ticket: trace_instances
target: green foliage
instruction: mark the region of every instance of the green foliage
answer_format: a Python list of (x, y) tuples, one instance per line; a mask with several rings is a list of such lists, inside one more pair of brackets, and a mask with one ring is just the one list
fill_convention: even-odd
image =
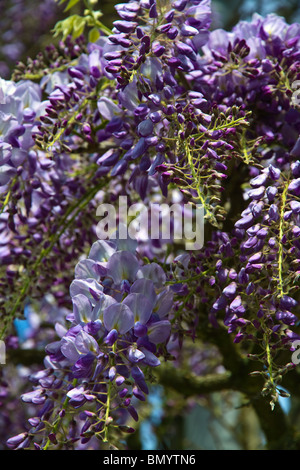
[[(65, 12), (69, 10), (78, 3), (79, 3), (80, 0), (69, 0), (67, 5), (64, 11), (65, 11)], [(61, 0), (59, 3), (59, 5), (63, 4), (67, 0)]]
[(55, 26), (53, 31), (55, 37), (61, 35), (64, 42), (67, 36), (71, 35), (73, 39), (78, 38), (84, 32), (86, 25), (86, 19), (78, 15), (72, 15), (67, 18), (58, 22)]
[[(84, 6), (86, 7), (83, 13), (83, 16), (76, 13), (71, 15), (64, 19), (57, 22), (53, 30), (54, 37), (61, 36), (63, 41), (69, 36), (72, 36), (73, 40), (84, 34), (87, 28), (92, 28), (87, 35), (90, 42), (94, 42), (100, 37), (100, 31), (107, 35), (111, 35), (111, 30), (98, 20), (102, 15), (101, 10), (95, 11), (93, 9), (93, 1), (84, 1)], [(80, 2), (80, 0), (69, 0), (65, 9), (64, 12), (68, 12)], [(67, 0), (60, 0), (59, 5), (63, 4)]]

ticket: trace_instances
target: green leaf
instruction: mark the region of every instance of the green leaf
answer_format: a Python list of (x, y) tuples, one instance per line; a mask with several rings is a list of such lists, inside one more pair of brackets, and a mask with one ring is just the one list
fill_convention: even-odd
[(64, 12), (68, 11), (69, 10), (79, 2), (81, 0), (69, 0), (68, 4), (65, 9)]
[(65, 40), (68, 35), (72, 35), (73, 39), (75, 39), (80, 36), (83, 32), (86, 24), (86, 19), (78, 15), (71, 15), (71, 16), (65, 19), (58, 22), (55, 26), (53, 32), (54, 32), (54, 36), (57, 36), (61, 34), (63, 36), (63, 40)]
[(86, 22), (85, 18), (78, 16), (78, 17), (74, 19), (73, 26), (73, 30), (72, 35), (73, 39), (75, 39), (80, 36), (83, 32), (85, 28)]
[(63, 40), (70, 34), (71, 34), (73, 28), (72, 23), (72, 17), (67, 18), (67, 19), (57, 22), (53, 30), (54, 36), (62, 35), (63, 36)]
[(89, 42), (91, 42), (92, 43), (97, 41), (100, 36), (100, 32), (99, 32), (98, 28), (93, 28), (89, 33)]

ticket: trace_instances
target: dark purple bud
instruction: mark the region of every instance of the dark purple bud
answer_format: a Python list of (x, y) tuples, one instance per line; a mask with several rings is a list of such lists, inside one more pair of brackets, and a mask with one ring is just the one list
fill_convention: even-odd
[(156, 45), (152, 47), (152, 50), (156, 57), (161, 57), (165, 51), (165, 47), (163, 45), (159, 44), (154, 44)]
[(167, 11), (167, 13), (165, 13), (164, 17), (167, 22), (171, 22), (173, 20), (175, 12), (174, 9), (170, 9), (172, 10)]
[(249, 275), (246, 272), (245, 268), (241, 268), (241, 269), (238, 275), (238, 280), (240, 284), (245, 284), (247, 283), (249, 279)]
[(276, 168), (272, 165), (269, 165), (268, 169), (270, 178), (275, 181), (276, 180), (278, 180), (280, 176), (280, 169)]
[(148, 35), (144, 35), (141, 40), (141, 43), (145, 45), (146, 51), (147, 52), (148, 52), (150, 47), (151, 41), (150, 36)]
[(138, 389), (139, 388), (135, 386), (132, 391), (134, 396), (141, 401), (145, 401), (145, 395)]
[[(291, 152), (291, 155), (294, 157), (299, 158), (300, 156), (300, 137), (298, 137), (298, 138), (295, 145), (294, 146)], [(300, 166), (300, 162), (298, 160), (298, 166)], [(299, 172), (300, 174), (300, 169), (298, 170)], [(298, 174), (297, 176), (299, 176)]]
[(291, 201), (290, 204), (291, 208), (293, 213), (299, 214), (300, 212), (300, 202), (296, 201)]
[(256, 188), (265, 185), (265, 183), (267, 180), (267, 175), (264, 173), (255, 177), (255, 178), (250, 181), (250, 185), (254, 188)]
[(149, 13), (149, 18), (157, 18), (158, 16), (157, 12), (156, 5), (154, 2), (150, 8)]
[(183, 11), (185, 8), (188, 2), (188, 0), (177, 0), (173, 2), (172, 5), (173, 8), (179, 11)]
[(254, 200), (258, 200), (262, 198), (265, 192), (265, 187), (263, 186), (261, 186), (259, 187), (249, 191), (248, 194), (249, 197)]
[(161, 25), (156, 28), (156, 32), (157, 31), (161, 33), (167, 33), (170, 29), (172, 27), (172, 23), (168, 23)]
[(165, 72), (163, 76), (163, 77), (165, 84), (167, 84), (171, 86), (176, 86), (178, 85), (176, 80), (174, 76), (169, 72)]
[(136, 12), (132, 12), (125, 10), (118, 9), (118, 14), (123, 20), (130, 21), (135, 19), (136, 17)]
[(110, 74), (112, 74), (119, 73), (120, 69), (121, 68), (111, 65), (109, 65), (105, 67), (105, 71)]
[(248, 261), (249, 263), (254, 264), (261, 260), (262, 254), (263, 253), (259, 252), (255, 254), (250, 257)]
[(122, 34), (117, 34), (112, 36), (111, 37), (110, 35), (108, 39), (114, 44), (119, 45), (125, 48), (131, 47), (132, 43), (129, 39), (125, 38), (124, 37)]
[[(30, 108), (26, 108), (23, 112), (23, 118), (24, 122), (33, 122), (36, 115), (35, 111), (34, 111)], [(42, 116), (41, 119), (42, 121)]]
[(131, 370), (131, 375), (135, 382), (144, 393), (148, 394), (149, 392), (147, 385), (145, 381), (144, 375), (142, 371), (138, 366), (134, 366)]
[(298, 321), (298, 317), (290, 312), (288, 311), (279, 311), (277, 312), (276, 313), (276, 319), (283, 322), (284, 324), (289, 325), (293, 325)]
[(114, 21), (113, 24), (120, 32), (125, 33), (129, 33), (133, 32), (136, 28), (137, 27), (137, 23), (136, 22), (128, 21), (116, 20), (118, 21)]
[(180, 54), (184, 55), (192, 59), (196, 59), (196, 55), (194, 51), (190, 46), (183, 42), (177, 42), (176, 45), (177, 49), (179, 53)]
[(291, 309), (296, 307), (298, 303), (296, 300), (286, 295), (284, 295), (280, 300), (280, 306), (281, 308), (291, 310)]
[(120, 398), (124, 398), (127, 394), (128, 393), (128, 389), (126, 388), (125, 388), (121, 390), (120, 389), (119, 394)]
[(175, 27), (171, 27), (167, 33), (166, 33), (169, 39), (173, 40), (174, 39), (175, 39), (178, 34), (178, 29)]
[(16, 449), (27, 437), (27, 433), (21, 433), (11, 438), (6, 441), (6, 445), (11, 449)]
[(187, 36), (194, 36), (200, 33), (199, 32), (195, 27), (184, 24), (181, 29), (180, 31), (181, 35), (186, 37)]
[(269, 201), (269, 202), (273, 202), (278, 191), (276, 187), (272, 186), (271, 186), (267, 188), (266, 193), (267, 197)]
[(112, 346), (118, 338), (118, 333), (116, 329), (112, 329), (107, 335), (105, 339), (105, 343), (110, 344), (108, 345)]
[(248, 249), (252, 248), (256, 245), (258, 240), (257, 239), (256, 237), (250, 237), (242, 246), (244, 247), (242, 248)]
[(112, 51), (105, 53), (104, 56), (105, 59), (111, 61), (109, 60), (113, 60), (120, 59), (122, 56), (122, 51)]
[(137, 422), (139, 418), (138, 415), (138, 414), (135, 408), (131, 405), (130, 404), (127, 408), (128, 411), (134, 420)]
[(239, 332), (235, 337), (233, 341), (236, 344), (240, 343), (243, 339), (246, 336), (243, 333)]
[(276, 241), (273, 237), (269, 239), (268, 243), (271, 248), (274, 248), (276, 245)]
[(221, 310), (227, 306), (228, 300), (226, 296), (225, 295), (221, 295), (214, 303), (212, 307), (213, 312), (214, 311), (218, 311)]
[(41, 421), (42, 420), (38, 417), (32, 417), (34, 418), (29, 418), (28, 421), (31, 425), (31, 426), (36, 427)]
[(111, 172), (111, 176), (116, 176), (125, 173), (128, 167), (128, 162), (125, 160), (120, 160), (113, 168)]
[(165, 86), (163, 90), (165, 98), (168, 100), (170, 100), (173, 96), (173, 91), (172, 87), (168, 86)]
[(139, 124), (137, 130), (140, 136), (141, 135), (142, 137), (146, 137), (149, 136), (153, 131), (153, 127), (154, 129), (153, 123), (150, 119), (146, 119)]
[(295, 194), (296, 196), (300, 196), (300, 178), (296, 178), (298, 179), (293, 180), (290, 184), (288, 188), (288, 190)]
[(259, 309), (257, 313), (257, 317), (259, 318), (263, 318), (264, 316), (264, 311), (261, 309)]
[(252, 224), (254, 220), (252, 214), (249, 214), (241, 219), (235, 223), (235, 227), (245, 229), (249, 228)]
[(88, 353), (88, 354), (84, 356), (77, 361), (76, 362), (73, 367), (72, 370), (74, 377), (79, 378), (88, 377), (91, 373), (92, 369), (92, 365), (95, 359), (95, 357), (93, 353)]
[(269, 209), (268, 213), (271, 220), (276, 222), (277, 221), (278, 221), (280, 217), (279, 214), (278, 207), (274, 204), (272, 204)]
[(294, 226), (292, 230), (293, 235), (296, 237), (300, 237), (300, 227), (296, 226)]
[(50, 441), (54, 444), (57, 444), (57, 441), (55, 433), (53, 433), (53, 432), (49, 434), (48, 437)]
[(115, 384), (118, 386), (121, 386), (124, 382), (126, 380), (125, 377), (118, 375), (120, 376), (117, 376), (115, 380)]
[(237, 286), (235, 282), (231, 282), (224, 290), (223, 288), (223, 293), (226, 297), (230, 297), (234, 296), (236, 292)]
[(265, 239), (268, 234), (268, 233), (267, 229), (263, 228), (262, 227), (259, 231), (258, 229), (257, 235), (256, 233), (257, 238), (262, 239), (262, 240)]
[(242, 304), (242, 300), (240, 295), (238, 295), (231, 303), (229, 307), (230, 309), (231, 310), (235, 312), (236, 314), (241, 315), (245, 312), (245, 309), (243, 305)]
[(112, 381), (113, 381), (116, 375), (116, 369), (113, 365), (112, 367), (110, 367), (108, 374), (109, 380)]
[(114, 150), (115, 149), (111, 149), (106, 152), (98, 159), (96, 163), (99, 165), (107, 166), (111, 166), (116, 164), (119, 158), (119, 153)]
[(263, 202), (260, 201), (260, 202), (253, 205), (251, 209), (253, 216), (254, 217), (259, 217), (261, 215), (263, 208), (264, 205)]
[(142, 137), (138, 142), (134, 148), (133, 148), (131, 156), (132, 159), (135, 159), (142, 156), (146, 150), (147, 146), (146, 143), (145, 138)]
[(218, 162), (215, 163), (215, 168), (217, 171), (221, 171), (223, 172), (227, 170), (227, 166), (224, 163)]
[(144, 35), (145, 34), (143, 29), (139, 26), (136, 29), (136, 34), (138, 39), (141, 39)]
[(83, 132), (88, 135), (91, 134), (92, 130), (90, 124), (88, 123), (84, 123), (82, 127)]
[(140, 337), (142, 337), (146, 335), (148, 330), (147, 326), (143, 324), (142, 324), (138, 321), (137, 321), (134, 326), (134, 332), (135, 336)]
[[(296, 178), (300, 176), (300, 160), (299, 160), (295, 162), (294, 161), (291, 165), (292, 171), (293, 176)], [(297, 140), (300, 141), (300, 139)]]
[(253, 236), (256, 235), (260, 227), (260, 226), (261, 225), (257, 224), (255, 225), (251, 227), (249, 227), (248, 231), (247, 229), (247, 233), (249, 236)]
[(149, 117), (153, 123), (156, 123), (160, 122), (161, 118), (161, 112), (159, 111), (155, 111), (157, 112), (152, 112), (149, 116)]
[(255, 289), (255, 285), (251, 282), (247, 285), (246, 290), (246, 294), (249, 295), (253, 293)]
[(22, 395), (21, 396), (22, 401), (27, 402), (25, 403), (42, 404), (46, 401), (46, 398), (44, 390), (40, 388), (38, 388), (30, 392), (26, 393)]
[(175, 113), (176, 111), (175, 107), (172, 105), (168, 105), (166, 109), (165, 108), (165, 113), (169, 116)]
[(119, 425), (118, 428), (121, 432), (125, 433), (130, 434), (135, 432), (135, 429), (129, 426), (125, 425)]
[(168, 65), (171, 67), (179, 67), (181, 65), (181, 61), (180, 59), (176, 57), (173, 57), (168, 60)]
[(221, 269), (220, 269), (217, 275), (220, 282), (221, 283), (225, 283), (227, 280), (228, 274), (228, 270), (223, 268)]
[(84, 75), (78, 68), (72, 67), (68, 69), (68, 71), (69, 75), (73, 78), (76, 78), (80, 80), (84, 80)]

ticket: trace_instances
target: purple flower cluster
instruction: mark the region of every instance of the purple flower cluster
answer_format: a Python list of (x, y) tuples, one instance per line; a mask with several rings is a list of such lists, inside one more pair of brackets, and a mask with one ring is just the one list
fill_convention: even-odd
[[(87, 54), (83, 54), (76, 63), (63, 73), (53, 71), (47, 86), (50, 104), (42, 118), (42, 123), (35, 135), (36, 144), (41, 148), (52, 153), (74, 149), (90, 143), (90, 154), (99, 143), (104, 148), (113, 140), (114, 144), (100, 157), (95, 153), (95, 160), (100, 167), (97, 173), (99, 177), (110, 172), (111, 176), (120, 176), (130, 169), (129, 182), (144, 200), (150, 189), (149, 177), (155, 175), (155, 167), (166, 160), (174, 158), (174, 152), (169, 149), (168, 141), (170, 133), (175, 134), (169, 122), (180, 113), (180, 122), (194, 113), (198, 115), (198, 120), (202, 122), (210, 118), (199, 110), (205, 107), (206, 102), (200, 93), (191, 93), (185, 103), (182, 99), (183, 89), (175, 77), (177, 70), (184, 72), (197, 60), (197, 51), (207, 37), (210, 20), (210, 2), (175, 2), (172, 8), (168, 11), (163, 7), (156, 8), (156, 3), (132, 2), (115, 6), (121, 19), (114, 24), (114, 34), (106, 38), (102, 37), (94, 44), (89, 44)], [(137, 25), (144, 12), (149, 18), (149, 24), (142, 26)], [(158, 182), (165, 192), (166, 184), (158, 174)], [(187, 52), (184, 48), (193, 49), (192, 59), (187, 59)], [(162, 43), (166, 44), (159, 53), (155, 50)], [(174, 42), (171, 32), (179, 36)], [(49, 79), (45, 78), (42, 81), (43, 85)], [(119, 85), (115, 88), (115, 78)], [(155, 35), (150, 34), (154, 27)], [(97, 100), (97, 109), (93, 106)]]
[(34, 171), (34, 157), (33, 152), (29, 152), (33, 145), (32, 134), (37, 125), (37, 121), (44, 110), (44, 106), (41, 99), (41, 91), (38, 85), (30, 81), (22, 81), (15, 84), (14, 82), (1, 79), (1, 99), (0, 103), (1, 123), (1, 127), (0, 150), (1, 154), (0, 169), (0, 187), (5, 186), (19, 173), (26, 169), (32, 175)]
[(279, 347), (280, 343), (276, 334), (283, 335), (283, 341), (289, 342), (291, 337), (295, 338), (283, 325), (293, 326), (297, 323), (298, 319), (294, 312), (298, 301), (289, 295), (294, 291), (293, 286), (299, 274), (299, 221), (299, 203), (296, 196), (299, 181), (296, 168), (300, 165), (298, 160), (293, 166), (293, 170), (290, 181), (283, 179), (280, 169), (276, 168), (271, 164), (259, 174), (250, 180), (250, 187), (246, 193), (250, 201), (248, 207), (242, 212), (241, 217), (235, 224), (234, 234), (236, 238), (231, 241), (231, 245), (238, 245), (240, 252), (239, 258), (240, 264), (240, 269), (223, 290), (221, 295), (216, 301), (213, 307), (214, 313), (225, 308), (226, 316), (224, 321), (230, 332), (236, 332), (235, 342), (241, 341), (245, 337), (250, 326), (260, 330), (262, 322), (267, 322), (272, 331), (273, 340)]
[[(152, 82), (159, 84), (159, 76), (165, 64), (165, 69), (188, 71), (194, 69), (199, 51), (208, 38), (208, 31), (211, 21), (210, 0), (188, 1), (175, 1), (170, 5), (161, 5), (155, 1), (134, 1), (123, 4), (116, 5), (117, 12), (121, 19), (114, 22), (113, 34), (109, 38), (110, 42), (115, 46), (105, 57), (109, 60), (109, 64), (106, 68), (107, 72), (111, 73), (117, 78), (120, 88), (126, 86), (135, 76), (138, 71), (147, 77), (151, 76)], [(147, 18), (144, 24), (140, 24), (139, 18)], [(150, 84), (147, 79), (144, 83), (145, 88)]]
[[(119, 422), (118, 410), (125, 410), (137, 421), (138, 415), (133, 399), (144, 401), (148, 391), (144, 369), (148, 367), (156, 367), (160, 364), (159, 355), (164, 353), (162, 346), (167, 343), (171, 332), (171, 325), (168, 319), (173, 302), (170, 287), (164, 287), (166, 278), (163, 270), (155, 262), (143, 266), (132, 251), (118, 251), (118, 243), (99, 240), (93, 244), (88, 257), (77, 264), (75, 271), (75, 278), (70, 287), (70, 292), (73, 304), (73, 311), (66, 317), (69, 324), (67, 330), (61, 323), (56, 325), (56, 331), (61, 340), (49, 344), (46, 348), (45, 370), (35, 374), (31, 379), (35, 385), (34, 390), (22, 395), (22, 401), (44, 406), (40, 410), (38, 416), (29, 420), (33, 427), (19, 439), (15, 437), (7, 441), (10, 448), (28, 448), (33, 442), (36, 447), (47, 448), (50, 443), (60, 439), (62, 429), (54, 427), (45, 440), (40, 443), (39, 434), (52, 414), (63, 416), (68, 406), (78, 410), (78, 419), (82, 421), (80, 433), (62, 444), (66, 446), (80, 439), (83, 445), (94, 436), (107, 441), (109, 425), (126, 429)], [(89, 410), (80, 412), (87, 403)]]
[[(133, 432), (129, 419), (138, 420), (138, 402), (143, 402), (148, 394), (152, 368), (160, 365), (160, 358), (173, 358), (174, 347), (181, 351), (185, 338), (201, 338), (205, 331), (223, 324), (242, 353), (247, 354), (252, 343), (259, 349), (265, 386), (275, 403), (277, 382), (282, 370), (275, 357), (278, 349), (292, 350), (292, 342), (298, 337), (300, 254), (300, 111), (291, 101), (293, 83), (300, 78), (300, 27), (274, 15), (265, 18), (255, 15), (250, 23), (240, 22), (229, 32), (217, 30), (210, 32), (210, 2), (206, 0), (176, 0), (167, 4), (153, 0), (141, 0), (115, 5), (120, 19), (114, 22), (112, 34), (86, 45), (82, 37), (73, 43), (69, 37), (56, 49), (49, 48), (47, 68), (41, 58), (16, 70), (22, 81), (0, 81), (0, 185), (2, 205), (0, 217), (0, 258), (4, 270), (0, 278), (3, 337), (12, 331), (14, 316), (22, 316), (25, 303), (32, 300), (41, 306), (50, 292), (59, 310), (73, 305), (66, 318), (55, 325), (56, 340), (47, 343), (44, 369), (30, 375), (34, 389), (21, 395), (24, 402), (40, 406), (37, 415), (29, 419), (30, 428), (7, 441), (10, 448), (81, 448), (98, 439), (106, 442), (121, 431)], [(126, 195), (130, 204), (140, 201), (150, 204), (158, 198), (171, 202), (173, 190), (180, 192), (180, 201), (203, 205), (205, 216), (205, 242), (203, 248), (192, 254), (180, 251), (171, 242), (160, 260), (152, 257), (160, 242), (149, 241), (146, 247), (132, 241), (96, 239), (96, 208), (99, 202), (115, 203), (119, 195)], [(194, 373), (201, 374), (207, 368), (190, 360)]]
[(213, 102), (225, 110), (230, 106), (235, 105), (252, 112), (251, 127), (246, 134), (248, 141), (259, 139), (258, 145), (254, 147), (250, 144), (245, 153), (247, 163), (251, 163), (251, 157), (258, 161), (270, 161), (277, 166), (281, 167), (290, 161), (290, 151), (293, 158), (299, 158), (299, 152), (297, 142), (299, 135), (299, 111), (292, 103), (293, 83), (299, 79), (299, 42), (300, 28), (299, 24), (288, 25), (283, 18), (271, 14), (264, 18), (259, 15), (254, 14), (251, 22), (240, 21), (230, 33), (219, 29), (211, 32), (209, 39), (203, 47), (203, 56), (201, 66), (201, 72), (196, 80), (202, 92), (206, 89)]

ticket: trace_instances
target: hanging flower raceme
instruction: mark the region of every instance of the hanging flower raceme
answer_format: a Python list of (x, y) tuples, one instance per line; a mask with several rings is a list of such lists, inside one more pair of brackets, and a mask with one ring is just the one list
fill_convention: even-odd
[(0, 136), (0, 184), (1, 190), (6, 190), (10, 182), (18, 175), (23, 174), (24, 178), (29, 172), (32, 177), (34, 164), (34, 157), (30, 152), (33, 143), (32, 134), (36, 128), (39, 116), (44, 112), (44, 104), (41, 99), (41, 90), (39, 86), (31, 81), (27, 80), (16, 83), (0, 79), (1, 92), (0, 107), (1, 123)]
[[(23, 395), (22, 401), (42, 406), (33, 422), (34, 426), (25, 434), (23, 440), (16, 437), (9, 439), (8, 444), (14, 448), (27, 448), (33, 446), (41, 448), (47, 448), (56, 444), (67, 448), (78, 439), (84, 444), (94, 437), (107, 441), (111, 427), (129, 432), (133, 430), (122, 422), (120, 412), (125, 410), (134, 420), (138, 420), (137, 400), (144, 400), (148, 393), (147, 376), (147, 369), (159, 366), (160, 356), (171, 335), (171, 324), (169, 320), (172, 294), (168, 287), (164, 286), (166, 279), (165, 272), (155, 263), (142, 265), (133, 251), (118, 251), (118, 242), (99, 240), (93, 244), (88, 257), (77, 264), (75, 272), (75, 278), (70, 287), (70, 292), (73, 305), (73, 312), (67, 316), (68, 329), (59, 323), (55, 328), (61, 339), (46, 346), (45, 369), (30, 378), (35, 385), (34, 390)], [(64, 432), (67, 421), (63, 419), (70, 409), (75, 409), (78, 434), (73, 438), (65, 439)]]
[(141, 89), (149, 87), (149, 71), (154, 82), (160, 80), (157, 73), (161, 68), (174, 73), (176, 69), (183, 71), (194, 69), (200, 47), (206, 42), (211, 19), (210, 0), (205, 0), (193, 2), (184, 0), (167, 3), (141, 0), (115, 5), (117, 12), (121, 19), (114, 22), (113, 34), (108, 39), (115, 47), (105, 55), (109, 62), (105, 71), (113, 74), (122, 88), (130, 82), (136, 74), (145, 75), (146, 81), (140, 83)]
[[(212, 339), (214, 327), (225, 326), (242, 355), (247, 355), (252, 346), (260, 351), (254, 358), (265, 381), (264, 394), (271, 394), (272, 407), (277, 400), (277, 383), (290, 366), (278, 363), (275, 356), (280, 349), (290, 351), (293, 340), (298, 339), (300, 234), (300, 112), (291, 101), (292, 83), (299, 78), (299, 25), (290, 25), (273, 14), (265, 18), (255, 15), (249, 23), (241, 22), (230, 32), (219, 30), (210, 32), (210, 2), (206, 0), (176, 0), (172, 2), (140, 0), (116, 5), (118, 17), (108, 38), (101, 34), (95, 43), (86, 44), (82, 36), (75, 41), (68, 37), (26, 65), (19, 64), (14, 74), (15, 82), (0, 80), (0, 190), (3, 203), (0, 216), (0, 255), (2, 270), (0, 281), (1, 338), (18, 325), (14, 318), (23, 315), (24, 306), (33, 305), (40, 311), (50, 293), (59, 309), (72, 305), (65, 319), (58, 321), (48, 338), (43, 370), (29, 374), (34, 389), (22, 394), (22, 401), (37, 411), (28, 424), (6, 443), (12, 449), (43, 449), (102, 448), (102, 441), (114, 443), (122, 431), (133, 432), (132, 422), (139, 419), (139, 402), (145, 401), (156, 368), (190, 337), (193, 341), (192, 351), (198, 347), (196, 339)], [(96, 210), (99, 201), (115, 203), (119, 195), (127, 195), (130, 203), (171, 201), (173, 188), (177, 202), (203, 205), (205, 221), (205, 244), (198, 252), (178, 254), (176, 243), (154, 262), (150, 261), (160, 241), (148, 240), (142, 247), (131, 240), (95, 240)], [(209, 367), (189, 359), (195, 374)], [(31, 344), (45, 345), (45, 338), (32, 333)], [(171, 270), (165, 272), (158, 263), (160, 258)], [(215, 355), (212, 370), (219, 371)], [(10, 395), (5, 384), (4, 400)], [(86, 258), (82, 255), (91, 247)]]
[[(234, 333), (236, 343), (243, 341), (256, 341), (263, 351), (259, 359), (266, 366), (267, 372), (265, 376), (266, 385), (265, 392), (272, 394), (273, 406), (277, 399), (276, 384), (277, 378), (289, 369), (285, 364), (280, 368), (273, 365), (273, 356), (279, 348), (291, 349), (293, 341), (300, 337), (294, 329), (298, 322), (299, 309), (297, 287), (299, 275), (299, 233), (300, 233), (298, 177), (297, 169), (299, 165), (298, 161), (292, 164), (292, 169), (281, 170), (271, 164), (250, 180), (250, 187), (246, 192), (250, 202), (235, 225), (230, 243), (220, 247), (219, 273), (228, 267), (227, 257), (236, 256), (239, 260), (239, 268), (235, 264), (236, 276), (222, 278), (221, 294), (212, 305), (211, 315), (215, 317), (225, 311), (224, 323), (230, 333)], [(258, 333), (262, 334), (259, 340)]]

